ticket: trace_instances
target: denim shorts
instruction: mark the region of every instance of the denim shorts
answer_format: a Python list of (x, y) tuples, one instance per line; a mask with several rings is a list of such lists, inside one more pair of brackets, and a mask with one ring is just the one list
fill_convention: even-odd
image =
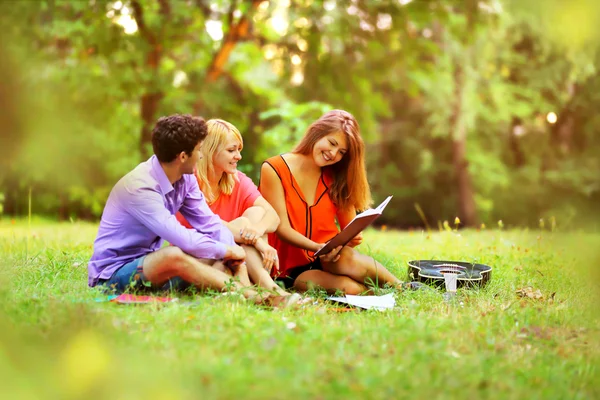
[(111, 292), (118, 293), (122, 293), (126, 291), (159, 291), (184, 290), (192, 285), (178, 277), (174, 277), (170, 279), (163, 285), (159, 287), (150, 285), (143, 272), (143, 263), (146, 256), (142, 256), (125, 264), (114, 272), (112, 276), (108, 279), (100, 279), (99, 284), (104, 286)]

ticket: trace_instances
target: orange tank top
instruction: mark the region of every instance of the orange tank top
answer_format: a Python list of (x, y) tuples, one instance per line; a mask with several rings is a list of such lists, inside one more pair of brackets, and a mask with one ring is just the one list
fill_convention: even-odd
[[(306, 237), (318, 243), (325, 243), (335, 236), (339, 231), (335, 221), (337, 210), (329, 195), (329, 188), (333, 180), (328, 173), (322, 173), (317, 186), (315, 204), (309, 205), (284, 158), (280, 155), (269, 158), (265, 162), (274, 169), (283, 186), (288, 217), (292, 228)], [(296, 247), (280, 239), (275, 233), (270, 233), (269, 238), (269, 244), (277, 250), (280, 262), (279, 276), (283, 277), (287, 276), (287, 271), (291, 268), (307, 264), (315, 260), (312, 252)]]

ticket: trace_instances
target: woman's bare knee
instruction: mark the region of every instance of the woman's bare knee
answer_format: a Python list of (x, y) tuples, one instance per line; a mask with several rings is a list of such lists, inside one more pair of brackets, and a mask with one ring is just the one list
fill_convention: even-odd
[(349, 279), (343, 283), (342, 288), (340, 288), (345, 294), (354, 295), (359, 295), (365, 292), (367, 289), (365, 286), (351, 279)]
[(335, 262), (330, 262), (322, 264), (324, 270), (337, 275), (349, 276), (356, 280), (362, 280), (362, 278), (366, 277), (368, 272), (364, 262), (363, 256), (353, 249), (345, 246), (342, 250), (341, 255), (339, 260)]
[(350, 295), (358, 295), (363, 293), (367, 290), (366, 287), (353, 280), (349, 278), (347, 280), (341, 281), (336, 284), (328, 285), (322, 285), (316, 282), (308, 280), (303, 280), (297, 279), (294, 283), (294, 289), (301, 292), (304, 292), (314, 288), (320, 288), (324, 289), (329, 293), (333, 294), (339, 291), (343, 292)]
[(329, 269), (334, 269), (340, 265), (344, 265), (353, 263), (358, 255), (357, 251), (347, 246), (342, 248), (341, 252), (339, 253), (340, 257), (336, 262), (326, 262), (322, 263), (323, 267), (330, 267), (328, 268), (324, 268), (325, 270)]
[(315, 287), (319, 287), (324, 289), (330, 293), (334, 293), (337, 291), (342, 291), (347, 294), (352, 294), (356, 295), (362, 293), (366, 290), (365, 286), (347, 276), (342, 276), (333, 274), (326, 271), (312, 270), (300, 274), (294, 283), (294, 288), (299, 291), (305, 291)]

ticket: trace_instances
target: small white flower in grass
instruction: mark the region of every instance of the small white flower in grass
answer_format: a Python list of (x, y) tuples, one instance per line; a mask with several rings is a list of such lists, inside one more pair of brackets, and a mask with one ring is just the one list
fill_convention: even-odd
[(292, 330), (296, 328), (297, 326), (295, 322), (289, 322), (286, 324), (286, 328), (290, 330)]

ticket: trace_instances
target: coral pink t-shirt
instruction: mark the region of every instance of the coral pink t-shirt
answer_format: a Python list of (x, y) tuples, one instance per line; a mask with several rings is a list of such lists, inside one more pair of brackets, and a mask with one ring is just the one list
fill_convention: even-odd
[(241, 216), (249, 208), (253, 206), (257, 198), (261, 196), (260, 192), (254, 182), (244, 174), (238, 170), (237, 175), (237, 181), (230, 196), (221, 193), (215, 202), (209, 205), (210, 209), (224, 221), (229, 222)]
[[(253, 206), (257, 198), (261, 195), (253, 181), (240, 171), (237, 171), (237, 179), (233, 189), (232, 194), (228, 195), (221, 193), (216, 201), (209, 205), (210, 209), (224, 221), (229, 222), (241, 216), (249, 208)], [(188, 228), (192, 228), (181, 214), (177, 212), (176, 216), (179, 222)]]

